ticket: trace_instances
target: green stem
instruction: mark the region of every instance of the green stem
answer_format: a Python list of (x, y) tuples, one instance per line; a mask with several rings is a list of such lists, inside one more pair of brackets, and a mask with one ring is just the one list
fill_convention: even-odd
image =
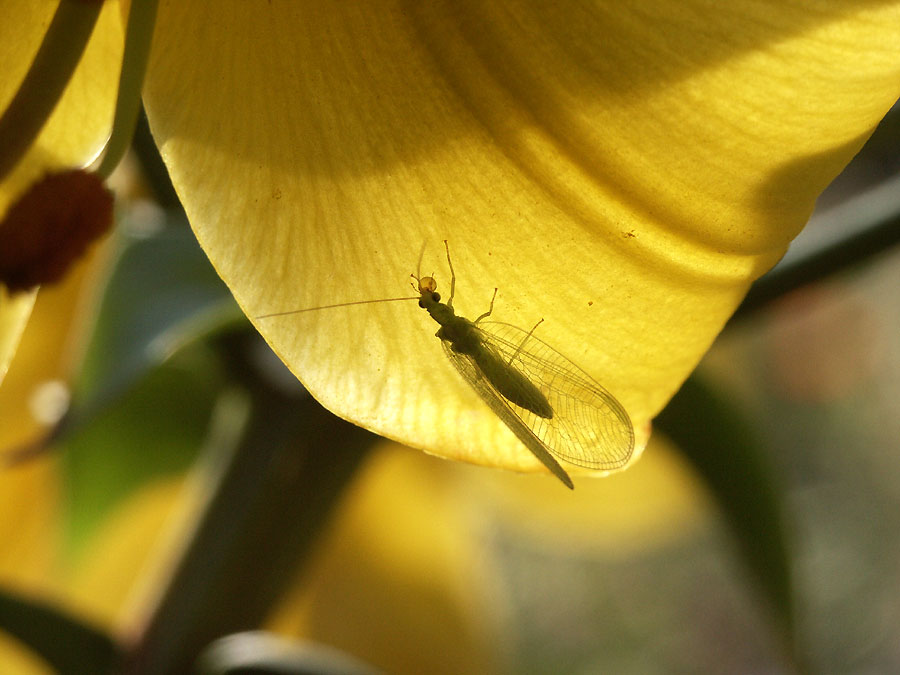
[[(4, 178), (19, 162), (34, 142), (59, 101), (80, 60), (103, 6), (103, 2), (86, 2), (79, 0), (61, 0), (42, 43), (21, 85), (0, 119), (0, 181)], [(11, 21), (15, 17), (5, 17)]]
[(97, 172), (105, 180), (119, 163), (131, 144), (141, 107), (141, 94), (145, 75), (149, 59), (157, 12), (158, 0), (139, 0), (131, 3), (128, 17), (121, 74), (112, 131)]
[[(375, 437), (333, 416), (304, 392), (301, 396), (284, 393), (260, 382), (249, 363), (242, 363), (244, 335), (222, 338), (231, 366), (251, 374), (241, 378), (250, 394), (251, 404), (236, 448), (226, 441), (210, 454), (212, 485), (193, 532), (160, 600), (138, 632), (119, 671), (121, 675), (166, 675), (191, 672), (194, 660), (213, 640), (232, 633), (259, 628), (311, 550), (317, 536)], [(226, 409), (219, 418), (232, 425), (242, 416)]]

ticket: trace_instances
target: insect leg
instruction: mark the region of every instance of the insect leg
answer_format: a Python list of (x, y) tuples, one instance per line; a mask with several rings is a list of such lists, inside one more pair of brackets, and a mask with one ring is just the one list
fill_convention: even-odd
[(415, 279), (421, 278), (421, 263), (423, 259), (426, 246), (427, 242), (427, 238), (423, 243), (420, 252), (417, 265), (416, 274), (414, 277)]
[(489, 308), (487, 311), (475, 319), (474, 323), (478, 324), (477, 323), (491, 314), (493, 309), (494, 303), (498, 289), (495, 288)]
[(544, 320), (542, 317), (528, 333), (519, 345), (516, 350), (512, 355), (509, 360), (509, 365), (511, 365), (513, 361), (524, 346), (527, 341), (532, 335), (536, 329)]

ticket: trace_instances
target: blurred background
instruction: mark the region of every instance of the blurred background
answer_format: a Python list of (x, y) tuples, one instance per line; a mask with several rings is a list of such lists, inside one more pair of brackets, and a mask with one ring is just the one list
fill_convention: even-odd
[[(658, 425), (653, 440), (636, 467), (605, 480), (578, 480), (571, 496), (550, 477), (520, 476), (442, 461), (370, 436), (323, 412), (279, 364), (238, 311), (193, 239), (144, 126), (130, 158), (114, 178), (120, 226), (61, 286), (44, 289), (0, 394), (0, 449), (9, 453), (0, 474), (0, 590), (44, 603), (115, 637), (148, 661), (125, 672), (180, 672), (202, 652), (208, 672), (224, 672), (241, 658), (213, 637), (263, 628), (286, 640), (274, 644), (245, 635), (244, 652), (289, 664), (311, 658), (298, 645), (325, 645), (376, 669), (397, 673), (783, 673), (800, 663), (814, 673), (900, 672), (900, 339), (900, 250), (896, 245), (900, 207), (900, 113), (888, 115), (865, 149), (822, 197), (817, 212), (782, 264), (760, 282)], [(54, 672), (17, 642), (0, 634), (0, 673)]]

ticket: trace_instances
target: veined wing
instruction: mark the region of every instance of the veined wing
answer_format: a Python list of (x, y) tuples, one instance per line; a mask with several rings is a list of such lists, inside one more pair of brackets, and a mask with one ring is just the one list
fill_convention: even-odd
[(456, 368), (507, 426), (552, 470), (536, 449), (536, 445), (563, 461), (586, 468), (610, 470), (623, 466), (631, 456), (634, 444), (633, 428), (629, 416), (615, 397), (578, 366), (541, 340), (513, 325), (497, 322), (483, 322), (476, 325), (484, 348), (490, 350), (512, 368), (523, 375), (544, 394), (553, 409), (552, 418), (539, 416), (504, 397), (484, 374), (471, 356), (454, 352), (448, 342), (442, 342), (446, 353)]
[(571, 478), (554, 457), (546, 446), (526, 425), (518, 415), (517, 410), (524, 410), (504, 397), (485, 375), (472, 356), (453, 351), (450, 341), (442, 340), (442, 346), (449, 359), (461, 375), (472, 387), (497, 416), (511, 429), (516, 436), (535, 456), (542, 463), (569, 488), (574, 488)]

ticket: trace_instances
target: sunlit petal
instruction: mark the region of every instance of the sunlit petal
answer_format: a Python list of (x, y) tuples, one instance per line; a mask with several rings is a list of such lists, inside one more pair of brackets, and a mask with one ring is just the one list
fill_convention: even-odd
[[(422, 273), (435, 272), (446, 298), (449, 275), (440, 240), (449, 239), (457, 277), (455, 308), (470, 319), (486, 310), (494, 286), (500, 288), (493, 317), (528, 329), (543, 317), (539, 334), (618, 397), (633, 418), (641, 448), (653, 418), (697, 363), (752, 281), (776, 262), (805, 222), (820, 191), (852, 157), (899, 94), (899, 3), (659, 1), (648, 3), (599, 2), (592, 4), (454, 2), (334, 4), (217, 2), (169, 3), (162, 8), (145, 96), (151, 125), (200, 242), (248, 315), (405, 295), (422, 243), (426, 244)], [(255, 321), (267, 340), (316, 397), (337, 413), (374, 430), (447, 457), (528, 470), (539, 466), (446, 362), (433, 335), (436, 326), (411, 302), (333, 309)]]

